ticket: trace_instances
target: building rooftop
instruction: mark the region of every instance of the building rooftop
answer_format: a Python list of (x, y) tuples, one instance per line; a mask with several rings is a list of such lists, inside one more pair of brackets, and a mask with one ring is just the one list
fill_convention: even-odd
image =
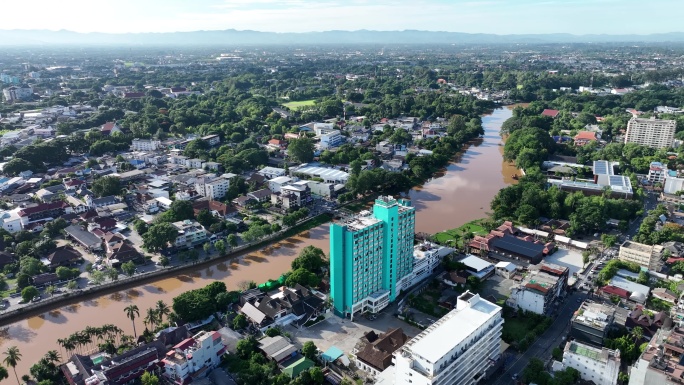
[[(440, 319), (404, 345), (402, 350), (421, 357), (432, 363), (436, 362), (443, 357), (456, 345), (472, 334), (485, 323), (492, 318), (500, 314), (502, 308), (479, 297), (479, 295), (467, 292), (459, 297), (459, 301), (463, 301), (467, 303), (463, 308), (459, 306)], [(450, 341), (450, 343), (443, 342)]]
[(357, 231), (361, 230), (378, 223), (382, 221), (374, 217), (367, 211), (362, 211), (359, 215), (355, 215), (350, 217), (345, 218), (338, 222), (337, 224), (342, 226), (346, 226), (349, 231)]
[(573, 341), (567, 343), (565, 347), (565, 351), (574, 353), (583, 356), (592, 360), (601, 362), (606, 363), (611, 360), (616, 360), (619, 362), (620, 358), (620, 354), (619, 350), (612, 350), (604, 348), (599, 349), (591, 346), (580, 343), (580, 342)]
[(654, 248), (654, 246), (639, 243), (630, 241), (625, 241), (621, 246), (621, 248), (624, 248), (634, 250), (640, 252), (647, 253), (651, 253)]
[(468, 255), (463, 259), (458, 262), (464, 263), (467, 266), (479, 272), (480, 271), (493, 267), (493, 265), (489, 262), (473, 255)]

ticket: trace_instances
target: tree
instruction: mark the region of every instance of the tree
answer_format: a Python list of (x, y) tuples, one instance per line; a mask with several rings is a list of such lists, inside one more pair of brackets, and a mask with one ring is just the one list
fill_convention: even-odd
[(478, 291), (480, 289), (481, 285), (481, 281), (478, 277), (474, 276), (470, 276), (467, 278), (468, 286), (469, 284), (471, 290), (476, 291)]
[(16, 366), (21, 360), (22, 355), (19, 350), (18, 346), (11, 346), (3, 353), (5, 356), (3, 360), (4, 364), (9, 367), (12, 367), (16, 378), (19, 385), (20, 383), (19, 378), (16, 371)]
[(563, 352), (560, 348), (556, 347), (553, 348), (552, 354), (553, 358), (558, 361), (562, 361), (563, 357)]
[(214, 246), (220, 256), (224, 256), (226, 251), (226, 245), (224, 241), (223, 240), (219, 240), (215, 242)]
[(582, 253), (583, 267), (587, 265), (590, 261), (590, 254), (592, 254), (588, 251), (583, 251)]
[(171, 310), (167, 304), (162, 300), (157, 300), (155, 308), (157, 313), (159, 317), (160, 323), (165, 315), (168, 319), (168, 317), (171, 312)]
[(33, 286), (27, 286), (21, 291), (21, 295), (22, 299), (24, 302), (28, 302), (32, 300), (35, 297), (40, 295), (40, 292)]
[(278, 327), (272, 327), (268, 329), (267, 329), (265, 333), (267, 337), (275, 337), (281, 335), (282, 333), (281, 329)]
[(232, 324), (234, 330), (241, 330), (245, 328), (248, 324), (247, 318), (242, 314), (238, 314), (233, 320)]
[(9, 377), (8, 372), (6, 368), (2, 366), (0, 366), (0, 381), (1, 381), (8, 378)]
[(302, 268), (312, 272), (318, 272), (325, 264), (324, 257), (325, 259), (325, 254), (322, 249), (310, 245), (304, 248), (296, 259), (292, 261), (291, 268), (295, 270)]
[(105, 273), (101, 271), (93, 271), (91, 275), (91, 280), (92, 280), (94, 284), (99, 285), (103, 283), (105, 279)]
[(237, 247), (238, 243), (238, 240), (236, 235), (234, 234), (230, 234), (229, 236), (228, 234), (227, 241), (228, 245), (232, 248)]
[(135, 325), (135, 318), (140, 316), (139, 309), (137, 305), (132, 304), (123, 309), (126, 314), (127, 318), (128, 318), (132, 321), (134, 332), (134, 337), (138, 337), (137, 336)]
[(78, 284), (77, 282), (72, 280), (67, 283), (66, 287), (69, 291), (73, 291), (78, 288)]
[(318, 349), (312, 341), (308, 341), (306, 342), (305, 342), (302, 348), (302, 353), (305, 357), (313, 360), (316, 357)]
[(147, 223), (141, 220), (137, 220), (134, 224), (134, 227), (137, 233), (141, 236), (142, 236), (147, 232), (148, 228), (148, 227)]
[(118, 280), (119, 275), (119, 271), (115, 268), (112, 267), (108, 269), (107, 268), (106, 273), (107, 277), (112, 281), (114, 281)]
[(297, 283), (303, 286), (307, 286), (316, 287), (320, 282), (320, 277), (314, 273), (302, 268), (298, 268), (300, 269), (295, 270), (288, 275), (286, 281), (286, 285), (289, 287), (294, 287)]
[(601, 241), (605, 249), (611, 248), (617, 242), (617, 238), (615, 235), (603, 234), (601, 236)]
[(205, 253), (205, 255), (209, 256), (211, 250), (211, 246), (212, 247), (210, 242), (207, 242), (203, 244), (203, 249)]
[(19, 158), (13, 158), (6, 163), (3, 167), (3, 173), (10, 176), (14, 176), (18, 175), (21, 171), (35, 170), (35, 167), (29, 162), (23, 159)]
[(142, 236), (143, 240), (143, 247), (149, 251), (156, 251), (167, 248), (168, 244), (174, 242), (178, 235), (178, 230), (170, 223), (163, 222), (151, 226), (146, 233)]
[(56, 291), (57, 288), (55, 286), (51, 285), (45, 288), (45, 292), (51, 296), (52, 297)]
[(150, 372), (145, 372), (141, 377), (141, 384), (144, 385), (159, 385), (159, 378), (154, 374)]
[(643, 338), (644, 333), (642, 328), (638, 326), (635, 326), (631, 331), (630, 333), (634, 339), (634, 342), (637, 343)]
[(290, 141), (287, 149), (289, 156), (293, 158), (302, 163), (307, 163), (312, 161), (314, 156), (314, 145), (311, 139), (307, 138), (301, 138), (299, 139), (295, 139)]
[(121, 265), (121, 269), (127, 276), (131, 277), (135, 274), (136, 266), (134, 262), (133, 261), (130, 261), (126, 262)]
[(159, 262), (162, 267), (167, 267), (170, 263), (170, 262), (169, 258), (163, 255), (159, 258)]
[(120, 194), (122, 190), (119, 178), (110, 176), (107, 176), (96, 179), (93, 183), (92, 186), (92, 191), (99, 197), (116, 195)]
[(215, 217), (207, 209), (203, 209), (198, 212), (196, 219), (200, 224), (206, 228), (208, 228), (214, 223), (217, 221)]

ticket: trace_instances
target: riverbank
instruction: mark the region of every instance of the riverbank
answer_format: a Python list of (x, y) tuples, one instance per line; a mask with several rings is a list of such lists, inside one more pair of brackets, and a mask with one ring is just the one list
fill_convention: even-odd
[(461, 226), (434, 234), (433, 239), (437, 243), (445, 245), (453, 245), (458, 247), (462, 247), (462, 242), (465, 237), (470, 234), (483, 236), (487, 234), (487, 231), (483, 225), (483, 222), (488, 220), (488, 218), (483, 218), (481, 219), (477, 219), (466, 223)]
[(66, 306), (100, 297), (104, 295), (109, 295), (123, 290), (132, 289), (155, 281), (180, 275), (193, 270), (204, 268), (222, 261), (229, 261), (247, 253), (255, 251), (265, 246), (293, 236), (331, 221), (331, 216), (326, 213), (307, 219), (292, 227), (250, 244), (237, 247), (233, 249), (228, 253), (222, 256), (215, 254), (206, 259), (193, 263), (164, 268), (95, 286), (89, 287), (47, 299), (12, 310), (0, 314), (0, 328), (12, 323)]

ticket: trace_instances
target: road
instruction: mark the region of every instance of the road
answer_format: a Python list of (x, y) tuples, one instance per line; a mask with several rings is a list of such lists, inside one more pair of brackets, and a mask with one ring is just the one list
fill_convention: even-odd
[(559, 311), (557, 317), (550, 327), (533, 343), (525, 353), (516, 357), (513, 361), (503, 368), (503, 374), (496, 373), (486, 384), (497, 385), (516, 384), (512, 377), (515, 374), (521, 374), (531, 358), (538, 358), (545, 361), (551, 357), (553, 348), (559, 346), (563, 341), (563, 339), (568, 333), (572, 316), (579, 307), (582, 301), (588, 297), (587, 293), (580, 291), (576, 291), (566, 297), (565, 301)]

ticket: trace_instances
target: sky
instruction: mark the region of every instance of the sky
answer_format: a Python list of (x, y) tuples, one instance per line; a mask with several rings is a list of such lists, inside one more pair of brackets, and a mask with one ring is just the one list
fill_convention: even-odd
[(0, 22), (0, 29), (37, 29), (116, 33), (145, 32), (164, 32), (231, 29), (276, 32), (302, 32), (336, 30), (418, 30), (505, 34), (553, 33), (594, 34), (646, 34), (684, 31), (679, 19), (684, 12), (684, 0), (543, 0), (24, 0), (20, 1), (2, 1), (2, 12), (5, 16)]

